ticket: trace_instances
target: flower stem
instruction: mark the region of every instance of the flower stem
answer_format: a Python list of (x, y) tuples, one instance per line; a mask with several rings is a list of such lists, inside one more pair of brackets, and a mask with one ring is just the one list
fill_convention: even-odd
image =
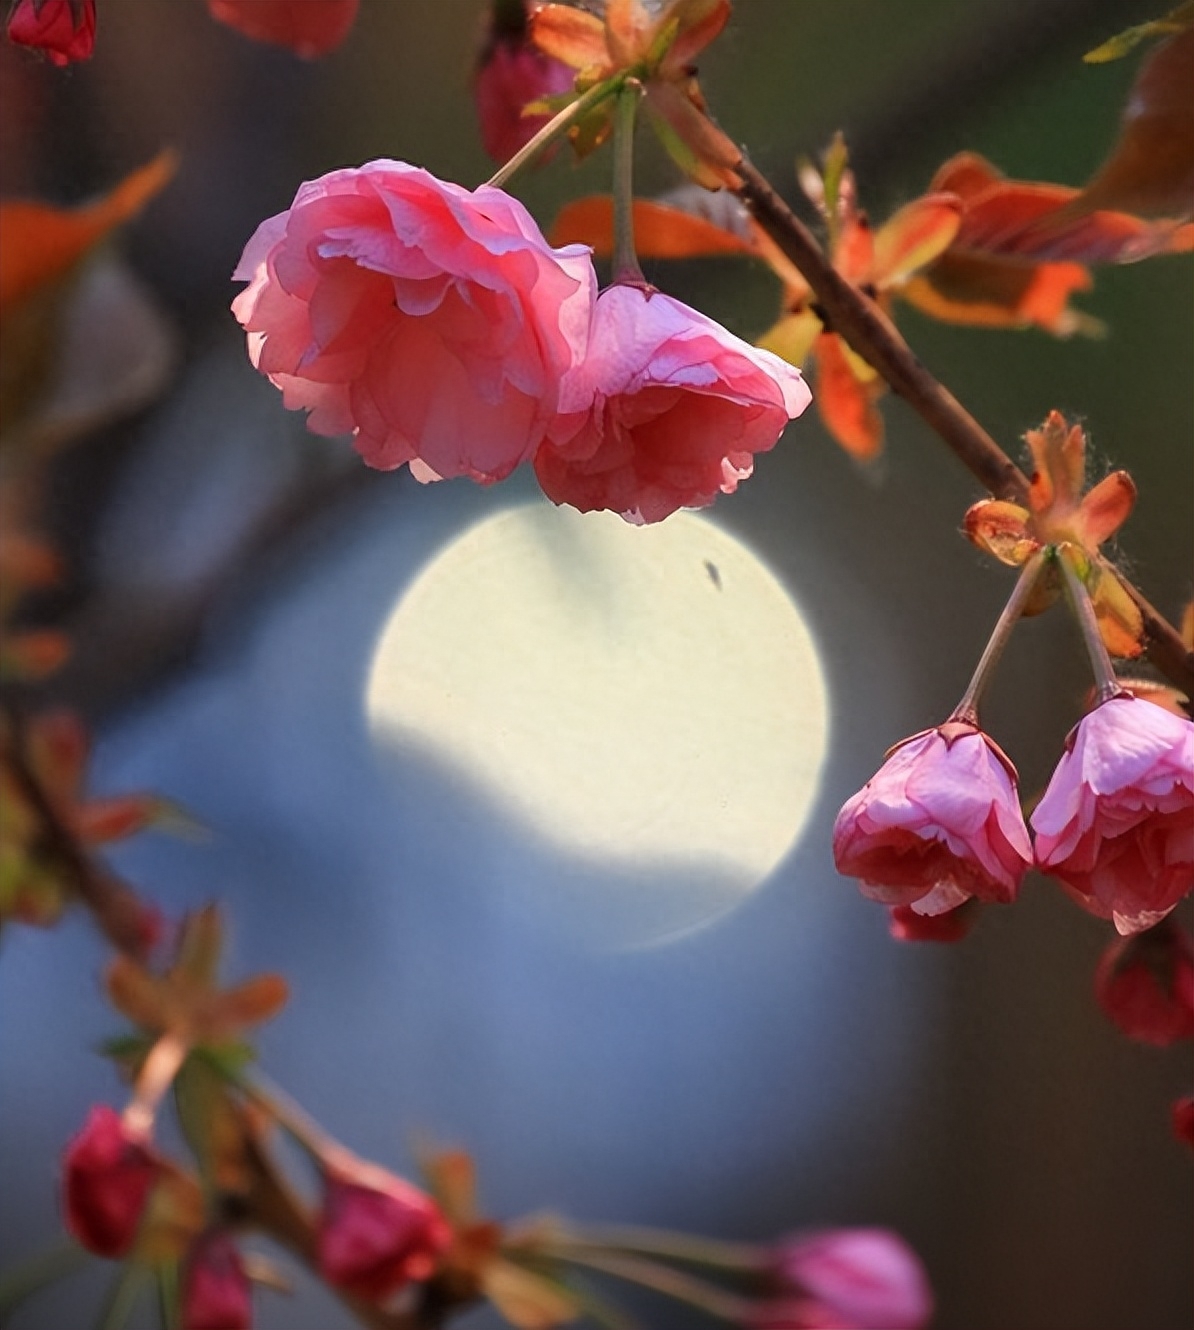
[(343, 1147), (279, 1087), (273, 1084), (259, 1072), (249, 1075), (243, 1072), (233, 1072), (214, 1060), (211, 1065), (248, 1098), (253, 1101), (320, 1164), (345, 1152)]
[(706, 1238), (689, 1234), (631, 1226), (588, 1224), (581, 1226), (561, 1223), (552, 1226), (549, 1241), (559, 1240), (570, 1247), (609, 1251), (614, 1249), (642, 1256), (652, 1256), (739, 1272), (754, 1272), (764, 1268), (765, 1261), (760, 1249), (754, 1245)]
[(190, 1051), (190, 1041), (175, 1032), (167, 1032), (156, 1041), (150, 1050), (136, 1080), (133, 1097), (122, 1115), (124, 1124), (130, 1134), (147, 1137), (151, 1133), (158, 1106), (180, 1070)]
[(503, 188), (521, 170), (564, 135), (578, 120), (605, 101), (619, 93), (625, 80), (622, 75), (597, 84), (559, 112), (544, 126), (485, 183), (490, 187)]
[(1116, 677), (1110, 656), (1102, 639), (1093, 605), (1085, 583), (1074, 568), (1065, 545), (1053, 549), (1053, 556), (1061, 568), (1067, 599), (1080, 627), (1096, 683), (1097, 705), (1124, 693)]
[(1045, 565), (1046, 551), (1041, 550), (1031, 556), (1022, 569), (1015, 587), (997, 622), (977, 665), (966, 691), (951, 715), (950, 720), (978, 726), (978, 705), (1016, 623), (1019, 619)]
[(551, 1246), (544, 1254), (556, 1260), (600, 1272), (696, 1307), (710, 1315), (737, 1324), (745, 1324), (753, 1305), (749, 1300), (727, 1293), (691, 1276), (638, 1257), (594, 1249), (585, 1244), (573, 1245), (565, 1240)]
[(612, 283), (646, 287), (647, 283), (638, 260), (634, 238), (633, 215), (633, 177), (635, 120), (642, 87), (638, 80), (628, 80), (619, 91), (614, 116), (614, 171), (613, 178), (614, 246), (612, 269)]

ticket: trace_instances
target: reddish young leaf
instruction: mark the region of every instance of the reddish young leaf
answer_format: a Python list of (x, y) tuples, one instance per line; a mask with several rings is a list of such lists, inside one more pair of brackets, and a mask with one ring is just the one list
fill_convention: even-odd
[(344, 41), (355, 21), (360, 0), (206, 0), (212, 17), (251, 39), (285, 47), (304, 58), (313, 58), (330, 53)]
[(1194, 27), (1188, 27), (1156, 48), (1146, 59), (1138, 75), (1125, 108), (1120, 135), (1112, 153), (1088, 183), (1077, 203), (1083, 209), (1116, 208), (1151, 217), (1189, 217), (1194, 215)]
[[(741, 236), (706, 219), (675, 207), (640, 199), (633, 204), (633, 221), (636, 251), (641, 258), (678, 259), (724, 254), (759, 255), (758, 247), (751, 238)], [(558, 247), (572, 243), (583, 243), (591, 246), (598, 257), (609, 257), (613, 251), (613, 200), (609, 195), (595, 195), (579, 199), (565, 206), (558, 215), (549, 235), (551, 245)]]
[(876, 285), (886, 286), (902, 282), (913, 273), (929, 264), (951, 244), (959, 228), (963, 205), (958, 197), (942, 194), (929, 194), (913, 201), (901, 208), (874, 233), (873, 273)]
[(545, 4), (532, 13), (530, 20), (531, 41), (544, 53), (578, 70), (600, 69), (606, 64), (608, 57), (604, 26), (599, 18), (566, 4)]
[(839, 336), (831, 333), (821, 333), (814, 345), (817, 373), (815, 400), (824, 423), (835, 439), (853, 456), (864, 461), (873, 459), (882, 449), (884, 435), (883, 420), (874, 403), (884, 390), (883, 381), (877, 377), (866, 383), (860, 381), (847, 357), (845, 348)]
[(5, 241), (0, 248), (0, 315), (41, 287), (65, 275), (104, 235), (136, 214), (172, 177), (176, 164), (173, 154), (164, 153), (127, 177), (107, 195), (93, 203), (74, 209), (60, 209), (39, 202), (12, 200), (0, 204), (0, 225)]
[(902, 298), (930, 316), (959, 325), (996, 328), (1039, 327), (1058, 336), (1067, 336), (1076, 331), (1095, 331), (1099, 326), (1094, 320), (1068, 308), (1071, 294), (1091, 289), (1093, 282), (1086, 268), (1074, 263), (1031, 264), (1013, 259), (948, 251), (922, 272), (913, 276), (899, 291)]

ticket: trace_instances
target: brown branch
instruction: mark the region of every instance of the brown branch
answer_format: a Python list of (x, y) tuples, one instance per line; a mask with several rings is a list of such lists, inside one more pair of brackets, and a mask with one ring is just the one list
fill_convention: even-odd
[[(736, 168), (743, 181), (736, 194), (762, 228), (803, 274), (831, 325), (923, 419), (979, 481), (996, 497), (1026, 505), (1029, 480), (981, 425), (925, 367), (881, 309), (836, 272), (814, 236), (757, 169), (745, 159)], [(1111, 568), (1142, 614), (1147, 657), (1160, 673), (1194, 700), (1194, 652), (1185, 646), (1178, 632), (1119, 570)]]

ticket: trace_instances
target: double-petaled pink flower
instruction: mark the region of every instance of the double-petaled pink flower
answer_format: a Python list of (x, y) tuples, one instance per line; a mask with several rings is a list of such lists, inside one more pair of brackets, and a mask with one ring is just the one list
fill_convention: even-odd
[(232, 306), (247, 332), (250, 360), (282, 390), (286, 406), (309, 411), (308, 428), (323, 435), (352, 433), (366, 463), (386, 470), (405, 464), (423, 481), (458, 475), (492, 483), (531, 458), (547, 496), (585, 510), (611, 509), (636, 522), (654, 522), (683, 506), (705, 506), (751, 473), (754, 455), (770, 448), (811, 397), (797, 370), (667, 296), (619, 284), (595, 298), (596, 282), (587, 246), (551, 248), (521, 204), (487, 185), (470, 192), (403, 163), (378, 160), (358, 169), (339, 170), (301, 187), (291, 208), (259, 226), (234, 275), (250, 284)]
[(1075, 899), (1094, 914), (1113, 920), (1119, 933), (1131, 934), (1161, 921), (1194, 886), (1194, 725), (1166, 710), (1130, 696), (1116, 696), (1087, 714), (1072, 733), (1066, 750), (1030, 820), (1036, 835), (1036, 861), (1041, 870), (1057, 878)]
[(560, 382), (584, 354), (596, 286), (588, 248), (579, 245), (553, 251), (523, 206), (501, 190), (485, 186), (471, 192), (399, 161), (377, 160), (357, 169), (338, 170), (301, 186), (290, 209), (260, 224), (233, 276), (250, 284), (232, 306), (248, 334), (250, 359), (283, 393), (286, 406), (309, 411), (308, 427), (320, 435), (354, 434), (357, 448), (370, 465), (389, 470), (408, 462), (421, 479), (466, 475), (483, 482), (499, 481), (535, 452), (557, 412)]
[(614, 285), (598, 296), (586, 357), (563, 386), (559, 416), (535, 459), (535, 472), (548, 498), (587, 511), (608, 508), (635, 522), (654, 523), (680, 508), (705, 506), (752, 474), (754, 454), (771, 449), (787, 425), (808, 406), (811, 395), (799, 372), (776, 356), (745, 343), (713, 321), (668, 296), (633, 285)]
[(64, 1154), (64, 1197), (66, 1225), (81, 1246), (98, 1255), (111, 1258), (123, 1257), (132, 1249), (152, 1187), (159, 1176), (160, 1169), (144, 1138), (130, 1132), (118, 1114), (108, 1105), (93, 1106), (82, 1129), (70, 1142)]
[(891, 906), (911, 906), (916, 913), (937, 916), (973, 897), (993, 903), (1011, 903), (1032, 860), (1032, 849), (1018, 801), (1016, 773), (1007, 758), (981, 730), (967, 722), (953, 721), (899, 743), (874, 777), (841, 808), (833, 832), (834, 859), (839, 873), (859, 879), (863, 894)]

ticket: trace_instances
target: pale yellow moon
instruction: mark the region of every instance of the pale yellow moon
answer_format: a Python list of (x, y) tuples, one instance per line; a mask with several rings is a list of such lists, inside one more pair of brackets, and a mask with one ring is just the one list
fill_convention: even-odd
[(505, 811), (511, 828), (547, 845), (554, 865), (529, 892), (542, 909), (572, 914), (571, 924), (617, 945), (640, 945), (688, 931), (732, 909), (765, 879), (797, 840), (817, 793), (829, 736), (827, 692), (818, 653), (797, 607), (776, 579), (744, 545), (702, 516), (683, 512), (651, 527), (634, 527), (609, 514), (582, 514), (538, 503), (503, 511), (464, 532), (415, 579), (383, 629), (372, 663), (365, 700), (374, 741), (393, 755), (424, 754), (468, 777), (482, 796)]

